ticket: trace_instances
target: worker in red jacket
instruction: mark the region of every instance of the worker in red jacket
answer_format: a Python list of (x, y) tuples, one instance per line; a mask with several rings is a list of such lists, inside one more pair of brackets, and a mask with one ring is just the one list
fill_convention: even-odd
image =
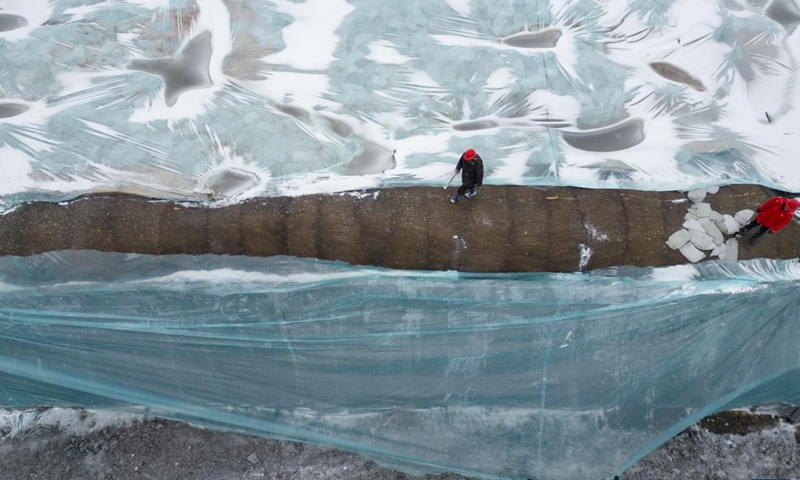
[(780, 230), (788, 224), (792, 218), (800, 203), (797, 199), (790, 199), (779, 196), (770, 199), (759, 207), (757, 211), (758, 214), (755, 219), (743, 227), (742, 231), (736, 234), (736, 238), (740, 239), (744, 237), (746, 233), (755, 227), (760, 225), (760, 229), (750, 238), (748, 243), (752, 245), (762, 236), (767, 232), (774, 233)]

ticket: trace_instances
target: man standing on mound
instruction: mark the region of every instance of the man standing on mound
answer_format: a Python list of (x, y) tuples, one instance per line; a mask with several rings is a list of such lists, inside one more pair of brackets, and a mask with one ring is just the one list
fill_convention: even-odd
[(759, 207), (757, 211), (758, 215), (755, 219), (743, 227), (743, 230), (735, 235), (737, 239), (743, 238), (745, 234), (758, 225), (760, 228), (749, 240), (748, 244), (752, 245), (762, 236), (767, 232), (776, 233), (788, 224), (792, 218), (800, 203), (797, 199), (790, 199), (778, 196), (770, 199)]
[(455, 203), (459, 201), (459, 196), (463, 196), (466, 198), (470, 198), (477, 194), (475, 187), (482, 186), (484, 172), (482, 158), (471, 148), (465, 151), (460, 158), (457, 164), (455, 171), (457, 174), (460, 170), (462, 174), (462, 184), (459, 188), (456, 195), (453, 195), (450, 199), (451, 203)]

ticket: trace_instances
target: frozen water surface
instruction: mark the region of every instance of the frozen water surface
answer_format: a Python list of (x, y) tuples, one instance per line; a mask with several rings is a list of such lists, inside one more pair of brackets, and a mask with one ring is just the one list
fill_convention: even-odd
[(779, 23), (786, 29), (788, 33), (792, 34), (800, 22), (800, 9), (795, 0), (773, 0), (765, 11), (766, 16)]
[(560, 30), (547, 30), (540, 32), (525, 32), (513, 35), (503, 39), (504, 43), (511, 46), (523, 48), (551, 48), (555, 47), (562, 34)]
[(0, 119), (12, 117), (19, 115), (28, 111), (29, 107), (25, 105), (17, 103), (7, 102), (0, 102)]
[(170, 108), (175, 105), (179, 96), (188, 90), (206, 88), (212, 85), (209, 69), (209, 64), (212, 52), (211, 33), (205, 32), (188, 42), (181, 52), (172, 58), (148, 60), (135, 60), (131, 62), (130, 69), (139, 70), (161, 76), (165, 84), (165, 93), (166, 103)]
[(27, 20), (23, 17), (19, 16), (0, 13), (0, 32), (4, 32), (9, 31), (27, 26), (28, 24)]
[(702, 92), (706, 90), (702, 83), (687, 72), (667, 62), (654, 62), (649, 65), (656, 73), (666, 78), (689, 86), (696, 90)]
[(255, 187), (259, 182), (259, 178), (250, 172), (241, 171), (236, 169), (227, 169), (216, 173), (209, 178), (206, 185), (206, 190), (216, 197), (229, 197), (248, 190)]
[(467, 121), (458, 123), (453, 125), (453, 129), (459, 131), (468, 131), (488, 129), (495, 128), (499, 126), (497, 122), (493, 120), (476, 120), (472, 121)]
[[(797, 138), (797, 33), (800, 11), (795, 0), (763, 2), (715, 1), (625, 0), (603, 3), (580, 0), (525, 1), (501, 6), (489, 0), (322, 1), (120, 0), (90, 4), (77, 0), (0, 1), (0, 64), (11, 65), (0, 79), (3, 115), (9, 115), (9, 103), (40, 106), (0, 129), (0, 145), (25, 155), (37, 181), (9, 181), (0, 200), (5, 208), (24, 200), (115, 189), (173, 198), (196, 198), (208, 178), (222, 166), (252, 171), (262, 180), (245, 195), (291, 195), (364, 187), (437, 184), (465, 148), (474, 147), (486, 161), (487, 183), (653, 189), (687, 189), (715, 184), (753, 182), (789, 190), (800, 190), (800, 171), (793, 160)], [(636, 175), (608, 176), (590, 166), (618, 160), (636, 171)]]
[(565, 142), (570, 145), (583, 150), (595, 152), (612, 152), (629, 148), (639, 144), (644, 140), (643, 122), (638, 119), (634, 119), (612, 126), (593, 130), (581, 131), (563, 131), (562, 135)]

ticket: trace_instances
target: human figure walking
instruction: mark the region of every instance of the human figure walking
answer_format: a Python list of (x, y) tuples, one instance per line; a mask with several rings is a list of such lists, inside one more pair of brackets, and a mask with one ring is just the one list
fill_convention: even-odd
[(757, 240), (767, 232), (776, 233), (787, 225), (792, 218), (800, 203), (797, 199), (790, 199), (779, 196), (772, 198), (757, 208), (758, 214), (755, 219), (743, 227), (742, 230), (734, 236), (738, 239), (742, 239), (751, 230), (757, 226), (761, 228), (749, 239), (748, 243), (753, 246)]
[(456, 174), (461, 170), (462, 178), (462, 184), (458, 189), (456, 194), (450, 197), (451, 203), (457, 203), (462, 195), (466, 198), (471, 198), (477, 194), (475, 187), (482, 186), (484, 171), (482, 159), (475, 150), (470, 148), (463, 153), (458, 162), (455, 169)]

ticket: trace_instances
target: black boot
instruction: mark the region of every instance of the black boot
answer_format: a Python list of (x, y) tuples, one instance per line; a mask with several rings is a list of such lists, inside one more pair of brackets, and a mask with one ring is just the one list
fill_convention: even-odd
[(749, 245), (753, 246), (760, 237), (762, 237), (765, 233), (769, 231), (769, 229), (765, 227), (761, 226), (760, 230), (753, 235), (748, 241)]
[(754, 220), (747, 224), (742, 227), (734, 236), (736, 239), (740, 239), (744, 238), (745, 234), (758, 225), (760, 225)]

